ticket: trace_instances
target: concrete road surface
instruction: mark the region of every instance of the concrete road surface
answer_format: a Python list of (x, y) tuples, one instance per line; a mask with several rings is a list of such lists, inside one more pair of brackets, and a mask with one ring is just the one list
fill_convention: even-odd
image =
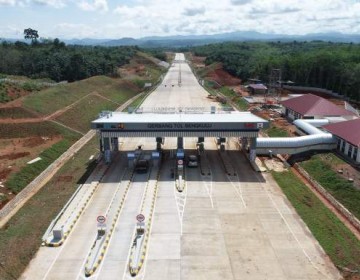
[[(269, 174), (261, 174), (254, 172), (241, 152), (229, 142), (227, 156), (236, 172), (237, 176), (229, 176), (225, 173), (213, 139), (206, 139), (205, 146), (211, 172), (210, 176), (202, 176), (198, 168), (186, 168), (186, 189), (181, 195), (176, 191), (174, 181), (169, 174), (173, 163), (171, 153), (176, 147), (176, 138), (166, 138), (164, 147), (166, 156), (161, 170), (147, 253), (144, 265), (136, 279), (158, 280), (227, 279), (272, 279), (276, 280), (289, 279), (341, 279), (340, 274), (331, 262)], [(41, 247), (20, 279), (85, 279), (83, 268), (85, 260), (95, 236), (96, 216), (105, 212), (115, 191), (126, 165), (126, 151), (133, 150), (139, 144), (144, 144), (144, 149), (152, 150), (155, 146), (155, 139), (122, 139), (121, 151), (99, 186), (88, 206), (63, 246), (58, 248)], [(135, 227), (134, 220), (143, 199), (143, 184), (135, 185), (129, 191), (104, 258), (96, 273), (88, 279), (133, 279), (128, 272), (128, 260)], [(176, 54), (175, 60), (183, 62), (172, 64), (161, 85), (145, 101), (141, 107), (203, 107), (218, 106), (207, 98), (207, 93), (197, 82), (189, 67), (184, 61), (184, 54)], [(188, 137), (185, 141), (186, 154), (194, 153), (196, 139)]]

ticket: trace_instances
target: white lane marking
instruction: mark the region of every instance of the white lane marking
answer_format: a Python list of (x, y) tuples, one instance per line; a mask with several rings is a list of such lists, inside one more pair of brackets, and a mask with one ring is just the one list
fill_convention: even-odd
[[(212, 176), (212, 172), (211, 170), (211, 175), (203, 176), (202, 177), (203, 184), (210, 199), (211, 207), (214, 208), (213, 197), (212, 198), (213, 186)], [(210, 185), (210, 187), (207, 186)]]
[[(128, 274), (128, 269), (129, 261), (131, 253), (133, 241), (135, 236), (136, 236), (136, 232), (137, 228), (136, 225), (135, 225), (131, 240), (130, 241), (130, 245), (127, 258), (125, 263), (125, 267), (122, 279), (132, 279), (134, 278), (129, 275)], [(142, 207), (142, 203), (145, 197), (146, 190), (146, 186), (145, 185), (143, 192), (141, 200), (141, 202), (138, 209), (138, 213), (140, 213)]]
[[(185, 208), (187, 197), (187, 184), (185, 180), (185, 184), (184, 191), (180, 193), (180, 192), (177, 191), (176, 187), (176, 183), (174, 180), (174, 188), (173, 186), (174, 191), (174, 195), (177, 207), (180, 224), (180, 231), (182, 236), (183, 230), (183, 219)], [(180, 209), (181, 208), (183, 209)]]
[[(48, 275), (52, 269), (59, 257), (61, 253), (69, 242), (64, 242), (64, 244), (62, 244), (61, 248), (58, 253), (56, 257), (53, 261), (51, 265), (47, 271), (43, 279), (44, 280), (48, 277)], [(74, 228), (70, 231), (68, 238), (67, 236), (67, 241), (68, 241), (75, 231), (75, 230), (79, 223), (75, 223), (75, 224)], [(89, 201), (88, 206), (90, 202), (91, 201)], [(92, 199), (93, 198), (89, 199), (92, 200)], [(85, 209), (84, 210), (85, 212)]]
[(109, 243), (105, 251), (104, 257), (100, 264), (98, 269), (94, 276), (95, 276), (94, 279), (98, 279), (99, 276), (106, 259), (108, 255), (108, 253), (107, 255), (110, 245), (111, 247), (112, 240), (115, 234), (115, 230), (117, 225), (119, 221), (124, 208), (125, 203), (127, 199), (129, 192), (129, 190), (126, 194), (123, 205), (121, 208), (119, 215), (116, 221), (115, 220), (115, 225), (114, 230), (110, 238)]
[[(64, 244), (62, 244), (61, 248), (58, 253), (56, 257), (53, 261), (51, 265), (43, 278), (43, 280), (45, 280), (55, 264), (55, 263), (58, 259), (62, 251), (66, 246), (69, 242), (64, 242)], [(76, 222), (73, 229), (70, 232), (66, 240), (69, 241), (69, 240), (79, 223), (80, 222)], [(86, 210), (89, 206), (90, 205), (92, 200), (94, 199), (95, 193), (94, 193), (90, 199), (82, 213), (83, 214), (84, 214)], [(96, 188), (95, 192), (97, 192), (99, 188)], [(101, 184), (101, 181), (97, 182), (100, 184)], [(104, 177), (103, 178), (104, 180)]]
[(229, 181), (235, 190), (237, 194), (240, 198), (242, 202), (244, 207), (246, 208), (247, 207), (243, 197), (243, 195), (242, 191), (241, 186), (238, 175), (237, 175), (233, 177), (237, 177), (237, 181), (238, 185), (237, 187), (232, 180), (231, 176), (229, 176), (227, 175)]
[(105, 212), (105, 217), (107, 218), (108, 215), (111, 209), (111, 208), (113, 205), (116, 195), (119, 193), (120, 187), (125, 177), (128, 170), (128, 168), (124, 168), (124, 170), (122, 176), (121, 175), (120, 181), (116, 187), (116, 190), (113, 196), (112, 197), (108, 207), (106, 211)]
[[(117, 191), (115, 191), (114, 195), (113, 196), (106, 212), (106, 216), (108, 214), (108, 210), (109, 210), (115, 195), (118, 193), (116, 192), (118, 191), (120, 186), (123, 181), (124, 177), (125, 177), (127, 172), (127, 168), (124, 168), (123, 174), (121, 176), (120, 181), (117, 186)], [(79, 272), (76, 278), (76, 279), (83, 278), (84, 270), (85, 264), (90, 253), (92, 249), (91, 246), (86, 255), (86, 257), (80, 268)], [(93, 278), (96, 274), (86, 278), (87, 279)], [(97, 236), (97, 232), (94, 239), (95, 240)], [(101, 263), (102, 265), (102, 262)]]
[(296, 236), (285, 217), (284, 216), (276, 203), (273, 199), (267, 188), (264, 186), (260, 179), (258, 174), (256, 172), (255, 176), (265, 191), (267, 195), (272, 202), (272, 203), (279, 214), (282, 220), (283, 220), (291, 234), (297, 243), (299, 247), (312, 266), (320, 273), (326, 277), (327, 279), (331, 279), (328, 275), (324, 274), (312, 260), (311, 258), (305, 250), (303, 246), (301, 244), (299, 240)]

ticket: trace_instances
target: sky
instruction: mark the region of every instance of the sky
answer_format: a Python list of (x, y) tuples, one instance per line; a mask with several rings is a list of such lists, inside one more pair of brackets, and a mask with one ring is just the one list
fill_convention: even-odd
[(138, 38), (148, 36), (189, 35), (212, 34), (239, 31), (255, 31), (266, 33), (301, 35), (310, 33), (339, 32), (350, 34), (360, 34), (360, 0), (231, 0), (87, 0), (0, 0), (0, 38), (23, 38), (23, 29), (30, 28), (38, 30), (40, 37), (49, 38), (72, 39), (90, 38), (105, 39), (115, 39), (125, 37)]

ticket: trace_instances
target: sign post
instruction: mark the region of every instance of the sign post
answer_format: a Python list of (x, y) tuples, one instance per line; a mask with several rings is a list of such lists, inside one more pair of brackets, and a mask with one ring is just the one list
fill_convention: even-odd
[(145, 216), (143, 214), (139, 214), (136, 216), (137, 224), (137, 234), (139, 235), (144, 234), (145, 222), (144, 224)]
[(100, 215), (100, 216), (97, 217), (97, 222), (101, 224), (104, 224), (106, 220), (105, 216)]
[(143, 214), (139, 214), (136, 216), (136, 220), (140, 223), (141, 223), (145, 220), (145, 216)]

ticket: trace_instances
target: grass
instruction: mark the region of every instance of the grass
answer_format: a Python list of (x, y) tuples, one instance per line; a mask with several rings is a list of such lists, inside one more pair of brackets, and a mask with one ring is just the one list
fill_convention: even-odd
[(279, 128), (275, 126), (271, 125), (272, 126), (268, 129), (264, 131), (268, 134), (269, 137), (289, 137), (289, 135), (287, 131), (281, 128)]
[(224, 86), (225, 87), (221, 87), (219, 90), (222, 94), (231, 100), (239, 111), (247, 111), (249, 106), (248, 105), (248, 104), (241, 96), (234, 92), (234, 90)]
[(12, 118), (16, 119), (25, 118), (31, 118), (36, 117), (34, 114), (20, 107), (11, 107), (7, 108), (0, 108), (0, 118)]
[(353, 184), (342, 177), (334, 171), (331, 167), (331, 165), (323, 160), (320, 155), (315, 155), (309, 160), (305, 162), (301, 163), (301, 165), (308, 173), (337, 199), (341, 203), (352, 213), (360, 220), (360, 191), (354, 188)]
[(132, 97), (141, 91), (141, 89), (132, 83), (133, 82), (127, 81), (115, 80), (115, 82), (113, 81), (109, 83), (101, 88), (98, 89), (98, 93), (103, 96), (111, 100), (120, 104), (121, 104), (125, 102)]
[(138, 97), (132, 102), (132, 103), (123, 110), (123, 112), (127, 112), (130, 107), (136, 108), (140, 106), (144, 100), (144, 97), (146, 96), (142, 95)]
[(346, 162), (333, 153), (323, 153), (325, 154), (320, 154), (319, 157), (324, 160), (331, 165), (331, 166), (336, 167), (336, 165), (344, 164), (348, 164)]
[(360, 263), (360, 242), (340, 220), (327, 208), (324, 205), (291, 171), (279, 173), (273, 172), (273, 176), (285, 194), (296, 210), (320, 244), (324, 250), (329, 256), (336, 266), (345, 267), (351, 269), (359, 269)]
[[(70, 127), (82, 132), (86, 133), (90, 128), (91, 121), (95, 120), (100, 112), (104, 110), (114, 111), (119, 105), (102, 98), (98, 96), (88, 96), (75, 105), (75, 106), (68, 110), (63, 114), (59, 116), (56, 120)], [(83, 109), (86, 108), (86, 110)]]
[[(64, 165), (50, 181), (21, 208), (0, 231), (0, 252), (7, 252), (0, 254), (0, 279), (5, 280), (18, 279), (30, 261), (34, 256), (41, 244), (41, 238), (51, 221), (61, 209), (77, 188), (77, 183), (81, 183), (80, 179), (84, 179), (84, 175), (89, 174), (91, 170), (94, 166), (93, 161), (89, 163), (89, 156), (95, 153), (98, 146), (98, 142), (96, 136), (80, 150), (73, 158)], [(62, 180), (62, 178), (71, 178), (71, 180)]]
[(112, 84), (116, 84), (120, 82), (120, 80), (111, 78), (104, 76), (97, 76), (77, 82), (55, 86), (39, 92), (35, 95), (27, 96), (24, 100), (24, 106), (28, 108), (44, 115), (48, 115), (61, 109), (72, 104), (77, 101), (81, 98), (93, 92), (106, 92), (106, 89)]
[(17, 172), (10, 175), (5, 184), (12, 192), (17, 193), (23, 189), (28, 184), (45, 169), (49, 165), (71, 146), (80, 136), (80, 135), (69, 130), (59, 125), (49, 122), (41, 122), (37, 123), (30, 123), (8, 124), (0, 124), (0, 134), (3, 139), (21, 138), (35, 136), (47, 137), (57, 135), (62, 135), (63, 140), (53, 145), (39, 154), (42, 160), (30, 165), (27, 165)]
[(27, 95), (32, 92), (36, 92), (44, 88), (44, 86), (42, 86), (34, 82), (30, 81), (28, 81), (19, 84), (7, 82), (0, 82), (0, 103), (5, 103), (16, 99), (22, 96)]
[(12, 123), (14, 124), (2, 123), (0, 125), (0, 138), (3, 139), (22, 138), (34, 136), (38, 136), (42, 137), (58, 135), (60, 134), (67, 138), (67, 137), (74, 138), (78, 137), (78, 135), (61, 126), (58, 125), (51, 122), (45, 121), (46, 122), (24, 123)]
[(65, 139), (53, 145), (49, 148), (40, 153), (39, 156), (42, 160), (36, 162), (30, 165), (27, 165), (18, 172), (12, 174), (5, 183), (6, 187), (10, 189), (14, 193), (18, 193), (25, 187), (34, 179), (53, 162), (71, 146), (73, 142)]

